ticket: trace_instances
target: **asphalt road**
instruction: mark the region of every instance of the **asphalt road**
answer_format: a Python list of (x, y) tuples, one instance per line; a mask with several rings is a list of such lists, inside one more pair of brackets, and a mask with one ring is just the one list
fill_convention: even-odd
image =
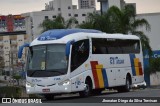
[[(148, 97), (150, 98), (155, 97), (159, 97), (160, 100), (160, 89), (146, 89), (144, 90), (136, 90), (129, 92), (125, 93), (109, 92), (104, 92), (100, 95), (98, 95), (86, 98), (81, 98), (77, 95), (79, 94), (70, 95), (58, 96), (54, 99), (56, 100), (49, 101), (45, 100), (41, 101), (44, 103), (40, 104), (0, 104), (0, 106), (76, 106), (74, 105), (79, 106), (97, 106), (160, 106), (160, 103), (124, 103), (126, 102), (120, 103), (94, 103), (98, 100), (102, 101), (104, 99), (116, 99), (119, 98), (120, 100), (122, 96), (122, 99), (125, 99), (125, 97), (134, 98), (132, 97), (137, 98), (141, 97), (143, 98)], [(86, 103), (87, 102), (89, 103)]]

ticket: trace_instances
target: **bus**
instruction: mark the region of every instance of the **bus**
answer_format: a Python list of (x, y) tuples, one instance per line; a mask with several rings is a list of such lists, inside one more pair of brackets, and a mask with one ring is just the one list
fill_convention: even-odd
[(28, 51), (26, 63), (26, 90), (28, 94), (40, 94), (44, 95), (46, 99), (53, 99), (55, 95), (70, 93), (79, 93), (80, 96), (84, 97), (88, 96), (92, 94), (100, 94), (103, 90), (112, 88), (118, 90), (118, 92), (129, 92), (133, 84), (140, 83), (144, 81), (143, 63), (142, 50), (141, 43), (139, 37), (134, 35), (112, 34), (108, 34), (97, 30), (87, 29), (53, 29), (55, 30), (50, 30), (43, 33), (30, 43), (22, 45), (19, 50), (18, 57), (21, 58), (23, 53), (23, 48), (28, 47)]

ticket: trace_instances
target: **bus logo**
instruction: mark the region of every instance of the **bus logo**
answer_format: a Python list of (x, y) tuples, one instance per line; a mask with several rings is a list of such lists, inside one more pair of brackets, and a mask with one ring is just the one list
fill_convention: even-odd
[(124, 64), (124, 59), (121, 59), (117, 57), (110, 57), (110, 64)]

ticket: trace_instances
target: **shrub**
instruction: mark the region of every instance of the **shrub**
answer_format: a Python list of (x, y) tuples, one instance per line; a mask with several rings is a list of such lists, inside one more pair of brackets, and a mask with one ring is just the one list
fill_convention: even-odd
[(152, 58), (150, 61), (150, 66), (149, 67), (150, 73), (157, 73), (155, 72), (160, 71), (160, 58)]
[(20, 97), (21, 95), (22, 89), (19, 87), (7, 86), (5, 87), (0, 87), (0, 97)]

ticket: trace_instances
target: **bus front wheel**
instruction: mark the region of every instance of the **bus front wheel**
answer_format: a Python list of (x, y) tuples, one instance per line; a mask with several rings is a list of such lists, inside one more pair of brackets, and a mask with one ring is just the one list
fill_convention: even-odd
[(90, 95), (92, 88), (92, 84), (90, 80), (86, 80), (85, 83), (85, 90), (79, 92), (80, 97), (88, 97)]
[(43, 96), (47, 99), (45, 100), (53, 100), (54, 99), (54, 95), (52, 94), (46, 94)]

